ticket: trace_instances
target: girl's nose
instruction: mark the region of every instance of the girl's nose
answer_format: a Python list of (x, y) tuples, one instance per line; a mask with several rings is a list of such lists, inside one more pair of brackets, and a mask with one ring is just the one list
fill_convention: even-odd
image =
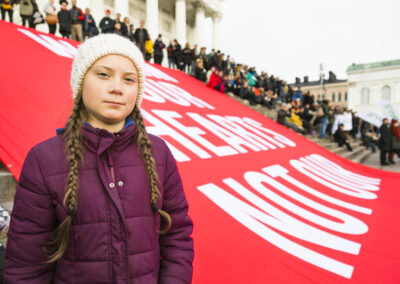
[(112, 82), (112, 83), (110, 87), (110, 93), (117, 94), (117, 95), (121, 95), (122, 93), (122, 82), (118, 79), (114, 79)]

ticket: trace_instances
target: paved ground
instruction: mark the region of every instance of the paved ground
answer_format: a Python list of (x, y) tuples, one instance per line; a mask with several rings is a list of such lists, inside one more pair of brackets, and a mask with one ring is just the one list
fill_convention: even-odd
[(379, 151), (377, 151), (377, 152), (370, 155), (362, 164), (375, 168), (387, 171), (395, 172), (400, 173), (400, 160), (396, 155), (394, 159), (394, 160), (396, 163), (397, 164), (386, 166), (381, 166), (380, 164), (380, 160)]

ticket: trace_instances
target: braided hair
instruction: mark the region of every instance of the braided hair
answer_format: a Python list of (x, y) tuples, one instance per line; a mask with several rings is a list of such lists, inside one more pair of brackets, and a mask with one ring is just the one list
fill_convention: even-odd
[[(48, 243), (45, 249), (49, 256), (48, 264), (54, 262), (61, 258), (65, 252), (68, 246), (72, 221), (77, 212), (79, 180), (78, 176), (79, 170), (83, 163), (84, 150), (83, 147), (81, 129), (87, 115), (85, 107), (82, 98), (81, 90), (76, 97), (72, 113), (68, 120), (64, 134), (64, 143), (69, 165), (69, 171), (66, 180), (66, 186), (63, 204), (67, 210), (68, 215), (55, 231), (53, 239)], [(136, 126), (135, 141), (138, 146), (139, 152), (143, 160), (148, 178), (148, 182), (151, 194), (150, 204), (153, 212), (158, 214), (165, 219), (167, 225), (158, 233), (165, 234), (170, 229), (172, 222), (170, 215), (166, 212), (158, 208), (157, 201), (160, 197), (160, 192), (158, 188), (158, 175), (156, 169), (155, 162), (151, 152), (151, 142), (148, 136), (139, 107), (136, 105), (131, 114)]]

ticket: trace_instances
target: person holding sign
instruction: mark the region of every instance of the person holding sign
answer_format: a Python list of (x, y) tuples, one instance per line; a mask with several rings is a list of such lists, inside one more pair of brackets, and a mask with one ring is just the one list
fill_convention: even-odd
[(25, 160), (15, 197), (8, 237), (4, 277), (6, 283), (129, 283), (191, 283), (193, 254), (192, 222), (187, 213), (188, 207), (176, 163), (165, 142), (160, 138), (147, 133), (140, 109), (145, 84), (144, 75), (145, 64), (140, 50), (129, 39), (113, 34), (103, 34), (89, 39), (79, 46), (72, 65), (71, 82), (74, 100), (74, 106), (65, 128), (58, 131), (59, 135), (40, 143), (31, 149)]

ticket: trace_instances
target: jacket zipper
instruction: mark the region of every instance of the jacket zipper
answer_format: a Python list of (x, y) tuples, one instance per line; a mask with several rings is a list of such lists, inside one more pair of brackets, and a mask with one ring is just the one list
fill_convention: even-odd
[(113, 183), (115, 184), (115, 170), (113, 161), (111, 155), (110, 151), (108, 149), (108, 159), (110, 171)]

